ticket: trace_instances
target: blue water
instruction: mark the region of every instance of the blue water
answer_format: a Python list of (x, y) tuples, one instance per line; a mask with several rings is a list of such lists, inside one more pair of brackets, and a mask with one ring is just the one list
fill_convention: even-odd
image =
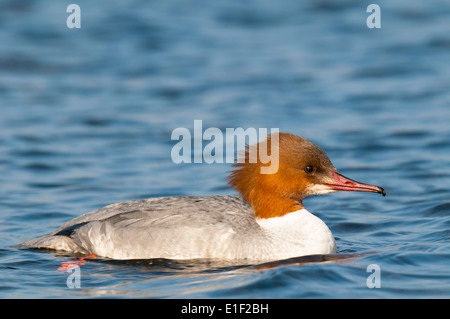
[[(11, 0), (0, 3), (0, 298), (156, 297), (169, 298), (450, 298), (450, 26), (448, 1), (377, 1), (381, 8), (381, 30), (366, 27), (368, 1), (224, 1), (75, 1), (81, 8), (81, 29), (69, 29), (66, 25), (66, 2)], [(203, 121), (203, 128), (276, 128), (306, 137), (323, 148), (341, 173), (353, 179), (381, 186), (387, 190), (387, 197), (368, 193), (338, 193), (305, 199), (305, 206), (328, 224), (336, 239), (339, 254), (327, 258), (297, 259), (265, 265), (229, 265), (206, 261), (153, 260), (134, 262), (93, 259), (80, 266), (81, 288), (67, 288), (68, 273), (57, 269), (75, 257), (10, 247), (49, 232), (74, 217), (114, 202), (158, 196), (232, 194), (225, 181), (230, 164), (173, 164), (170, 155), (175, 142), (170, 139), (173, 129), (184, 126), (192, 131), (195, 118)], [(367, 287), (370, 264), (379, 265), (379, 288)]]

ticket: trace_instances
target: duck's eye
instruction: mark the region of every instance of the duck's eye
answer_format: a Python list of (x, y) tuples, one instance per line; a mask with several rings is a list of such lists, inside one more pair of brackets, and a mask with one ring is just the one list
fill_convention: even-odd
[(305, 167), (304, 170), (306, 173), (312, 173), (314, 171), (314, 167), (309, 165)]

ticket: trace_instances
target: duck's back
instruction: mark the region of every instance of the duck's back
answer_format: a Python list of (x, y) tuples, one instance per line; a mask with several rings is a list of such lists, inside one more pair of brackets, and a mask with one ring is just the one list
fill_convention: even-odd
[(241, 198), (236, 196), (206, 196), (202, 197), (188, 196), (176, 196), (172, 197), (159, 197), (113, 204), (80, 216), (62, 225), (58, 230), (40, 238), (24, 243), (21, 247), (54, 249), (77, 253), (94, 254), (100, 256), (118, 259), (137, 259), (160, 258), (186, 259), (193, 258), (230, 258), (229, 254), (236, 255), (246, 235), (251, 232), (252, 238), (257, 237), (260, 228), (255, 219), (254, 213), (250, 205)]

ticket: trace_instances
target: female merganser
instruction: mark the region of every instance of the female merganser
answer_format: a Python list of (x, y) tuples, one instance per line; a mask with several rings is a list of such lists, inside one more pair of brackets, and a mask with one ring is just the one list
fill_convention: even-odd
[[(335, 239), (326, 224), (303, 207), (302, 200), (308, 196), (341, 191), (359, 191), (380, 193), (384, 196), (386, 192), (382, 188), (353, 181), (339, 174), (323, 150), (309, 141), (289, 133), (277, 133), (279, 146), (277, 172), (272, 174), (262, 174), (260, 169), (264, 164), (258, 159), (251, 164), (249, 158), (262, 144), (247, 148), (245, 152), (245, 162), (234, 164), (235, 169), (229, 176), (229, 184), (242, 196), (184, 196), (162, 197), (116, 203), (78, 217), (64, 224), (57, 230), (45, 236), (23, 243), (21, 247), (61, 250), (66, 252), (87, 254), (116, 259), (144, 259), (157, 258), (180, 259), (209, 258), (230, 260), (269, 261), (307, 255), (336, 253)], [(267, 150), (274, 135), (264, 141)]]

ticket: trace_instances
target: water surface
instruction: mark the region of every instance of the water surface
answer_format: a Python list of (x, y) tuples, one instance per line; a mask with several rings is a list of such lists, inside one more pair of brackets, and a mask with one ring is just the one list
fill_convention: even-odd
[[(82, 11), (82, 29), (67, 29), (64, 2), (12, 0), (0, 4), (0, 298), (89, 298), (93, 297), (226, 298), (450, 298), (450, 196), (450, 39), (449, 4), (445, 1), (381, 1), (382, 29), (367, 29), (367, 2), (362, 1), (244, 1), (110, 1), (103, 3), (77, 1)], [(132, 262), (88, 259), (81, 267), (81, 288), (68, 289), (66, 280), (70, 274), (57, 269), (77, 257), (40, 251), (13, 249), (14, 245), (52, 231), (71, 218), (114, 202), (158, 196), (232, 194), (225, 181), (230, 164), (174, 164), (170, 157), (172, 146), (171, 133), (177, 126), (192, 129), (195, 118), (203, 121), (203, 128), (276, 128), (306, 137), (324, 149), (340, 172), (353, 179), (385, 187), (388, 195), (384, 198), (376, 194), (340, 193), (305, 199), (305, 207), (325, 221), (336, 237), (338, 256), (296, 259), (265, 265), (230, 265), (204, 260), (187, 261), (153, 260)], [(381, 288), (367, 287), (368, 265), (379, 265)]]

